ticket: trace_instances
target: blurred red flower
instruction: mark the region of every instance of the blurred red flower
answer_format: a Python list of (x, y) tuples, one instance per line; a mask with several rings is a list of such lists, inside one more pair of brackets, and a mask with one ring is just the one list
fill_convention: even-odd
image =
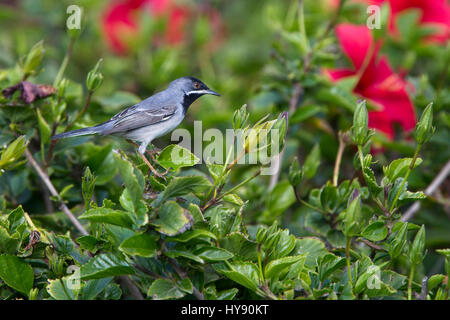
[(413, 105), (407, 93), (406, 88), (409, 84), (398, 75), (394, 73), (385, 56), (378, 57), (378, 53), (381, 43), (379, 42), (375, 43), (369, 29), (365, 26), (361, 26), (349, 24), (341, 24), (336, 27), (336, 33), (341, 47), (343, 51), (353, 64), (353, 69), (339, 69), (325, 70), (324, 72), (334, 81), (347, 77), (356, 75), (358, 80), (357, 84), (354, 89), (354, 92), (363, 97), (368, 99), (380, 109), (376, 111), (369, 111), (369, 127), (376, 129), (386, 134), (391, 141), (394, 137), (394, 129), (393, 124), (398, 122), (405, 131), (409, 131), (414, 128), (416, 121), (416, 117)]
[(135, 37), (139, 30), (138, 19), (140, 13), (147, 11), (150, 17), (158, 19), (167, 17), (167, 26), (165, 32), (162, 36), (162, 41), (171, 45), (176, 45), (183, 42), (187, 39), (186, 31), (189, 20), (195, 18), (195, 14), (200, 12), (208, 17), (212, 29), (216, 39), (221, 40), (223, 28), (219, 13), (211, 8), (205, 6), (197, 8), (193, 11), (188, 5), (180, 5), (172, 0), (115, 0), (108, 5), (102, 17), (102, 32), (106, 41), (111, 49), (116, 53), (120, 54), (124, 54), (128, 52), (127, 40)]
[[(398, 31), (396, 25), (398, 15), (409, 9), (420, 9), (420, 23), (424, 25), (432, 26), (436, 28), (436, 32), (428, 37), (427, 40), (439, 43), (445, 43), (450, 37), (450, 4), (448, 0), (352, 0), (352, 2), (364, 2), (368, 4), (379, 5), (388, 2), (390, 6), (390, 13), (389, 30), (393, 35), (397, 35)], [(339, 5), (340, 0), (331, 0), (332, 5), (335, 6)]]

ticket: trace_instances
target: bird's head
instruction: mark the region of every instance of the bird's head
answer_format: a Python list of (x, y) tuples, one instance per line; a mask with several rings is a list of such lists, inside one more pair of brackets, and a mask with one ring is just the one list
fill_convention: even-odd
[(215, 96), (220, 96), (220, 94), (210, 89), (200, 80), (193, 77), (184, 77), (175, 80), (170, 83), (169, 89), (179, 90), (183, 94), (185, 106), (188, 107), (193, 102), (200, 97), (206, 94), (217, 95)]

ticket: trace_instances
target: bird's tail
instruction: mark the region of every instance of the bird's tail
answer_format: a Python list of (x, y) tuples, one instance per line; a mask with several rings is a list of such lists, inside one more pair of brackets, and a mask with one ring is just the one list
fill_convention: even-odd
[(84, 128), (62, 133), (51, 137), (52, 140), (62, 139), (63, 138), (80, 136), (96, 134), (101, 132), (101, 130), (100, 126), (93, 126), (95, 127), (90, 127)]

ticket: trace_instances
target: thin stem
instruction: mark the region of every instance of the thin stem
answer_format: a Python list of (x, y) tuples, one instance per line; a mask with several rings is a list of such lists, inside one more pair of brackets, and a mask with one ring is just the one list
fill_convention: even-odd
[(421, 146), (422, 145), (418, 144), (413, 158), (409, 167), (408, 168), (404, 178), (400, 187), (393, 201), (389, 211), (392, 212), (392, 211), (396, 204), (400, 195), (403, 190), (405, 184), (409, 175), (414, 167), (416, 161), (418, 156), (418, 154), (421, 148)]
[(261, 168), (259, 168), (254, 174), (237, 185), (231, 189), (222, 194), (216, 198), (216, 200), (220, 200), (221, 199), (225, 196), (233, 192), (241, 187), (261, 174)]
[(319, 208), (312, 205), (306, 201), (300, 198), (300, 197), (297, 191), (297, 187), (294, 187), (294, 193), (296, 198), (299, 203), (304, 205), (310, 208), (311, 209), (321, 213), (325, 215), (329, 214), (325, 211)]
[(59, 203), (59, 207), (65, 214), (74, 225), (79, 232), (84, 235), (88, 235), (88, 233), (84, 227), (80, 223), (77, 219), (71, 212), (67, 206), (66, 206), (61, 197), (53, 185), (49, 177), (43, 170), (35, 160), (29, 150), (25, 148), (25, 155), (27, 159), (30, 164), (35, 170), (41, 179), (52, 195), (58, 199)]
[(415, 268), (415, 264), (413, 264), (410, 271), (408, 283), (408, 300), (411, 300), (412, 294), (412, 284)]
[(85, 104), (83, 108), (76, 116), (74, 120), (67, 125), (64, 131), (65, 132), (69, 130), (72, 126), (72, 125), (78, 121), (87, 110), (89, 106), (94, 91), (90, 90), (89, 89), (88, 94)]
[(56, 87), (59, 83), (61, 80), (67, 66), (70, 58), (71, 56), (73, 46), (75, 39), (74, 37), (71, 37), (67, 51), (65, 56), (58, 71), (57, 75), (54, 81), (53, 86)]
[(351, 288), (351, 292), (353, 292), (353, 285), (351, 271), (350, 251), (351, 241), (351, 237), (347, 237), (346, 246), (345, 250), (346, 258), (348, 273), (350, 288)]
[(339, 144), (333, 174), (333, 186), (337, 186), (338, 183), (339, 171), (342, 158), (346, 145), (346, 143), (344, 139), (344, 133), (340, 132), (338, 134)]

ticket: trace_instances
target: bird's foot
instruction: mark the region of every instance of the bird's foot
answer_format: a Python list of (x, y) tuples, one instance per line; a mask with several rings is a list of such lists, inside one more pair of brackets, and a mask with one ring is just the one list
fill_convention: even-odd
[(154, 175), (159, 177), (165, 181), (166, 181), (165, 175), (169, 172), (169, 169), (165, 171), (167, 172), (161, 173), (159, 173), (151, 164), (145, 156), (146, 155), (141, 154), (141, 156), (145, 163), (146, 163), (150, 170)]
[(156, 162), (155, 155), (159, 156), (158, 155), (160, 154), (161, 150), (159, 150), (159, 149), (155, 147), (155, 148), (150, 151), (151, 150), (148, 150), (146, 151), (149, 156), (151, 157), (152, 161)]

